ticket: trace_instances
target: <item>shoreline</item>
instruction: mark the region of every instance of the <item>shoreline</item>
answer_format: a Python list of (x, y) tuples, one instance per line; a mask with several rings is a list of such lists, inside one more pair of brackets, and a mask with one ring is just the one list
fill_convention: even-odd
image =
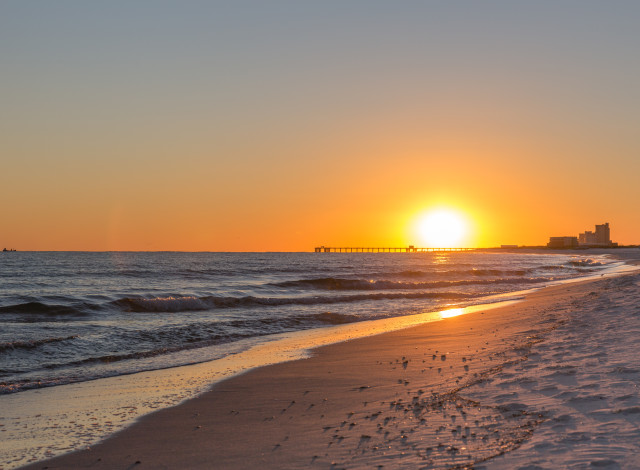
[[(37, 462), (98, 444), (116, 433), (124, 431), (146, 416), (157, 411), (181, 405), (206, 393), (219, 382), (232, 379), (256, 369), (308, 358), (319, 348), (441, 321), (445, 318), (498, 308), (520, 302), (525, 291), (499, 294), (489, 303), (390, 318), (364, 321), (274, 335), (246, 349), (219, 359), (175, 367), (171, 367), (24, 391), (0, 396), (0, 404), (11, 413), (5, 413), (0, 422), (6, 448), (4, 452), (9, 466), (0, 466), (0, 470), (4, 470), (31, 462)], [(4, 423), (18, 422), (24, 427), (16, 433), (4, 427)], [(46, 418), (46, 426), (39, 425)], [(24, 441), (31, 442), (25, 447)], [(30, 454), (27, 461), (27, 449)]]
[[(220, 381), (229, 379), (257, 368), (309, 357), (314, 349), (322, 346), (385, 333), (440, 320), (446, 317), (502, 307), (519, 301), (529, 294), (548, 287), (543, 286), (530, 289), (499, 294), (480, 298), (480, 304), (418, 314), (357, 322), (274, 335), (259, 339), (250, 347), (220, 359), (175, 367), (151, 370), (32, 390), (0, 396), (1, 407), (11, 411), (0, 418), (0, 430), (4, 441), (0, 456), (0, 461), (7, 462), (1, 469), (15, 468), (29, 462), (36, 462), (94, 445), (131, 426), (147, 414), (178, 405), (199, 396)], [(617, 264), (596, 274), (557, 282), (557, 284), (582, 282), (586, 279), (614, 275), (632, 267)], [(20, 422), (19, 428), (11, 424), (15, 422)]]
[[(352, 273), (341, 268), (343, 262), (337, 259), (322, 261), (315, 255), (294, 258), (305, 267), (284, 268), (279, 257), (223, 258), (222, 263), (239, 263), (246, 284), (238, 291), (229, 290), (236, 282), (224, 287), (230, 271), (222, 268), (220, 282), (209, 283), (210, 267), (200, 275), (187, 274), (189, 287), (176, 283), (176, 272), (165, 273), (152, 267), (155, 258), (110, 259), (79, 256), (70, 261), (62, 257), (47, 258), (43, 291), (23, 300), (20, 289), (29, 289), (28, 282), (8, 290), (0, 308), (8, 323), (0, 347), (9, 353), (5, 358), (4, 379), (0, 385), (0, 395), (91, 380), (211, 361), (246, 349), (281, 332), (318, 328), (358, 321), (408, 315), (441, 309), (490, 302), (487, 293), (509, 290), (516, 292), (546, 285), (554, 278), (579, 275), (594, 268), (600, 270), (612, 261), (599, 256), (583, 258), (567, 254), (536, 256), (529, 261), (527, 255), (470, 255), (472, 265), (434, 277), (422, 268), (420, 257), (406, 262), (415, 268), (394, 273), (396, 261), (373, 256), (371, 262), (384, 264), (386, 272), (368, 272), (369, 261)], [(92, 279), (81, 291), (59, 294), (55, 272), (71, 262), (96, 263), (103, 268), (73, 278), (82, 285)], [(217, 258), (178, 257), (176, 264), (195, 262), (213, 263)], [(501, 270), (502, 261), (515, 257), (524, 268)], [(253, 271), (252, 262), (273, 267), (273, 274)], [(43, 369), (38, 353), (41, 349), (52, 355)], [(161, 282), (148, 292), (142, 278)], [(33, 256), (30, 272), (38, 276), (38, 258)], [(123, 262), (131, 265), (132, 272), (117, 267)], [(480, 265), (493, 264), (497, 269), (483, 269)], [(49, 320), (65, 322), (49, 326)], [(427, 266), (435, 261), (429, 256)], [(94, 334), (103, 328), (105, 334)]]
[[(469, 357), (466, 357), (462, 364), (460, 363), (446, 362), (450, 367), (451, 371), (445, 371), (447, 378), (443, 382), (442, 367), (433, 369), (434, 365), (428, 364), (420, 373), (412, 375), (411, 380), (403, 378), (402, 379), (396, 378), (395, 382), (387, 380), (385, 384), (379, 384), (375, 385), (365, 383), (379, 381), (380, 377), (373, 377), (367, 376), (366, 371), (361, 372), (357, 366), (354, 371), (353, 364), (342, 364), (350, 370), (349, 375), (350, 380), (364, 373), (365, 377), (359, 381), (362, 385), (358, 385), (352, 382), (352, 387), (342, 392), (343, 398), (334, 394), (333, 398), (328, 397), (333, 394), (328, 390), (323, 393), (328, 396), (321, 400), (316, 399), (313, 403), (310, 402), (306, 410), (309, 414), (302, 413), (298, 418), (303, 417), (303, 421), (311, 421), (311, 423), (300, 422), (296, 421), (295, 432), (290, 433), (288, 436), (283, 436), (284, 441), (273, 444), (272, 447), (282, 450), (285, 448), (285, 443), (290, 442), (291, 434), (298, 435), (298, 427), (307, 428), (315, 422), (319, 424), (318, 420), (322, 421), (326, 417), (328, 418), (329, 414), (323, 414), (321, 418), (311, 416), (311, 410), (315, 407), (319, 409), (320, 404), (329, 402), (334, 403), (331, 414), (335, 417), (332, 423), (331, 419), (326, 419), (329, 427), (338, 433), (339, 437), (334, 438), (334, 442), (347, 442), (347, 434), (343, 436), (339, 434), (341, 426), (339, 424), (343, 421), (348, 421), (345, 410), (349, 408), (357, 409), (361, 407), (362, 411), (349, 411), (348, 413), (354, 412), (354, 416), (366, 412), (363, 408), (362, 403), (357, 403), (353, 401), (353, 396), (349, 399), (347, 398), (354, 389), (358, 389), (360, 393), (370, 394), (371, 389), (374, 388), (378, 391), (387, 391), (383, 394), (388, 398), (392, 388), (398, 388), (403, 391), (402, 386), (409, 387), (410, 383), (416, 380), (423, 380), (429, 376), (428, 382), (434, 386), (430, 391), (438, 396), (449, 393), (453, 397), (456, 393), (451, 394), (452, 390), (464, 388), (469, 386), (469, 384), (465, 385), (461, 381), (469, 380), (469, 378), (474, 376), (469, 374), (482, 374), (487, 372), (478, 369), (475, 365), (485, 363), (491, 363), (495, 357), (491, 355), (497, 352), (490, 353), (488, 346), (482, 346), (478, 339), (479, 332), (483, 328), (484, 333), (487, 333), (486, 326), (486, 319), (493, 317), (499, 319), (499, 323), (493, 324), (494, 329), (499, 330), (498, 325), (510, 325), (502, 328), (511, 332), (502, 338), (503, 341), (513, 341), (517, 336), (516, 331), (522, 327), (515, 324), (520, 322), (514, 322), (515, 316), (519, 312), (528, 311), (528, 319), (535, 323), (538, 315), (535, 312), (540, 310), (541, 305), (556, 304), (567, 297), (567, 292), (580, 292), (586, 289), (584, 285), (592, 284), (593, 280), (585, 281), (544, 288), (529, 294), (524, 301), (505, 307), (504, 306), (489, 310), (486, 305), (480, 306), (475, 313), (470, 313), (463, 316), (453, 317), (447, 320), (415, 326), (392, 332), (384, 333), (379, 335), (366, 337), (353, 340), (349, 340), (328, 346), (321, 347), (314, 350), (314, 355), (310, 358), (302, 360), (296, 360), (263, 367), (255, 368), (243, 374), (218, 383), (212, 387), (212, 389), (190, 400), (184, 402), (178, 406), (171, 408), (167, 408), (144, 417), (140, 419), (134, 424), (128, 427), (102, 442), (91, 449), (93, 450), (70, 453), (46, 462), (50, 469), (57, 462), (63, 466), (59, 468), (73, 468), (73, 465), (81, 465), (82, 459), (87, 463), (87, 459), (91, 460), (96, 454), (96, 452), (101, 453), (106, 452), (111, 457), (117, 458), (115, 461), (108, 460), (102, 456), (100, 462), (111, 462), (105, 463), (103, 468), (110, 468), (109, 465), (117, 467), (121, 465), (125, 465), (125, 456), (121, 455), (118, 460), (123, 441), (130, 441), (133, 436), (142, 436), (147, 435), (151, 428), (155, 434), (158, 429), (167, 424), (168, 419), (172, 424), (167, 428), (183, 427), (187, 423), (191, 423), (193, 416), (189, 417), (190, 410), (202, 407), (203, 402), (211, 404), (211, 395), (216, 397), (212, 410), (211, 406), (207, 405), (208, 413), (212, 413), (216, 417), (215, 424), (210, 421), (203, 424), (198, 424), (192, 429), (181, 438), (188, 438), (185, 436), (192, 434), (193, 429), (199, 430), (212, 427), (218, 429), (218, 431), (212, 430), (213, 436), (209, 435), (208, 439), (213, 439), (217, 441), (225, 441), (226, 443), (223, 447), (226, 449), (236, 449), (238, 452), (238, 444), (230, 445), (227, 434), (235, 428), (241, 429), (246, 433), (251, 433), (254, 426), (258, 429), (265, 428), (260, 431), (261, 435), (266, 433), (271, 439), (272, 433), (269, 431), (270, 425), (267, 423), (269, 416), (264, 417), (260, 420), (256, 418), (255, 413), (258, 412), (269, 414), (267, 410), (271, 409), (273, 413), (271, 416), (273, 421), (278, 421), (278, 414), (284, 415), (288, 410), (287, 406), (280, 408), (277, 414), (273, 408), (273, 403), (266, 399), (262, 399), (259, 404), (254, 404), (252, 410), (254, 414), (253, 418), (249, 418), (249, 423), (245, 420), (240, 419), (239, 423), (228, 415), (230, 414), (235, 416), (241, 414), (245, 415), (247, 411), (241, 412), (237, 402), (235, 406), (224, 412), (225, 407), (222, 403), (226, 403), (227, 407), (231, 406), (231, 402), (236, 399), (240, 402), (249, 402), (253, 399), (247, 397), (243, 400), (235, 396), (235, 393), (228, 394), (229, 390), (234, 390), (239, 386), (247, 393), (253, 388), (254, 391), (259, 390), (264, 393), (264, 387), (269, 385), (269, 382), (274, 382), (278, 384), (271, 391), (271, 400), (281, 404), (288, 399), (279, 399), (278, 394), (282, 395), (297, 396), (299, 397), (291, 400), (292, 404), (309, 401), (305, 397), (313, 392), (313, 390), (307, 390), (303, 391), (299, 390), (300, 386), (299, 381), (294, 378), (301, 377), (308, 373), (308, 368), (327, 367), (326, 358), (329, 357), (332, 362), (344, 362), (344, 357), (350, 357), (350, 362), (355, 363), (364, 360), (369, 360), (366, 369), (373, 367), (375, 363), (369, 362), (372, 358), (362, 353), (361, 348), (368, 343), (375, 344), (373, 351), (378, 351), (385, 350), (379, 354), (390, 356), (395, 356), (388, 362), (391, 369), (385, 371), (386, 375), (393, 374), (392, 370), (402, 369), (402, 374), (408, 373), (410, 369), (408, 365), (416, 359), (403, 359), (409, 357), (409, 351), (405, 351), (404, 356), (398, 357), (399, 353), (398, 349), (411, 349), (406, 341), (407, 337), (414, 338), (410, 341), (416, 341), (416, 335), (421, 338), (431, 338), (431, 340), (441, 344), (440, 348), (432, 348), (429, 358), (435, 364), (441, 361), (445, 364), (446, 359), (440, 357), (441, 351), (447, 350), (447, 355), (451, 354), (453, 356), (462, 354), (459, 350), (458, 352), (452, 343), (447, 345), (447, 341), (452, 342), (441, 335), (436, 338), (438, 331), (445, 331), (452, 328), (451, 324), (459, 324), (453, 327), (460, 334), (464, 333), (468, 336), (469, 332), (460, 330), (462, 324), (468, 325), (472, 324), (476, 324), (475, 340), (478, 346), (474, 354), (473, 350), (469, 352)], [(238, 457), (227, 456), (227, 460), (223, 459), (219, 452), (215, 452), (208, 457), (215, 457), (215, 463), (210, 460), (206, 460), (206, 456), (203, 456), (193, 449), (187, 450), (192, 443), (192, 439), (187, 442), (179, 441), (182, 443), (177, 446), (183, 448), (181, 458), (187, 458), (194, 455), (194, 452), (200, 456), (197, 458), (204, 458), (207, 464), (202, 464), (202, 468), (209, 468), (213, 465), (214, 466), (220, 465), (220, 468), (250, 468), (243, 465), (244, 460), (238, 461)], [(260, 465), (273, 466), (273, 468), (281, 466), (293, 465), (295, 467), (292, 463), (295, 456), (284, 452), (281, 454), (288, 456), (284, 459), (271, 461), (265, 457), (267, 448), (265, 443), (259, 439), (256, 441), (255, 435), (251, 440), (252, 443), (259, 442), (263, 442), (262, 446), (261, 458), (267, 459), (263, 462), (261, 461)], [(359, 436), (365, 440), (356, 446), (356, 449), (360, 447), (377, 447), (375, 446), (368, 446), (369, 441), (375, 440), (375, 434), (379, 428), (368, 429)], [(140, 461), (144, 463), (150, 461), (160, 465), (161, 461), (153, 460), (153, 452), (148, 453), (149, 449), (146, 449), (147, 454), (143, 453), (144, 443), (139, 442), (135, 448), (141, 451), (145, 456), (144, 458), (140, 457)], [(171, 439), (176, 439), (176, 434), (172, 431), (165, 430), (158, 435), (158, 439), (154, 439), (154, 442), (162, 442), (163, 437), (167, 432), (171, 435)], [(322, 466), (326, 464), (325, 459), (321, 454), (319, 449), (316, 457), (312, 463), (317, 464)], [(346, 430), (356, 429), (362, 424), (360, 423), (349, 423)], [(378, 396), (367, 401), (371, 403), (378, 400), (382, 403), (385, 401), (382, 396)], [(317, 379), (324, 375), (316, 371), (311, 374), (311, 379)], [(310, 443), (306, 441), (302, 444), (302, 448), (307, 449), (310, 447)], [(396, 338), (399, 344), (390, 344), (389, 338)], [(314, 437), (313, 442), (322, 437), (326, 430)], [(423, 389), (421, 394), (418, 389), (417, 391), (410, 392), (418, 394), (415, 396), (420, 396), (427, 391)], [(289, 380), (284, 384), (279, 382), (284, 377), (289, 377)], [(336, 413), (341, 415), (344, 414), (341, 421), (336, 422), (337, 417)], [(43, 462), (39, 462), (28, 468), (42, 468), (38, 466)], [(452, 339), (456, 336), (451, 330), (447, 336)], [(380, 368), (385, 361), (379, 361), (375, 368)], [(308, 465), (310, 461), (303, 462), (298, 460), (299, 465)], [(197, 467), (199, 460), (188, 463)], [(177, 468), (178, 465), (175, 461), (172, 467), (170, 464), (169, 468)], [(240, 453), (243, 455), (246, 453), (247, 449), (240, 449)], [(347, 377), (340, 377), (339, 382), (345, 381)], [(393, 396), (397, 398), (399, 391), (394, 391)], [(559, 291), (561, 294), (559, 298), (554, 298)], [(336, 375), (328, 379), (331, 380), (336, 380)], [(298, 388), (298, 394), (294, 393), (293, 389)], [(236, 436), (239, 441), (244, 441), (240, 436)], [(527, 305), (534, 303), (534, 309)], [(322, 388), (324, 384), (319, 384), (316, 386)], [(232, 413), (231, 410), (237, 411), (237, 414)], [(354, 345), (361, 345), (357, 349)], [(149, 422), (153, 423), (149, 429)], [(432, 357), (435, 353), (437, 359)], [(343, 459), (347, 456), (341, 454)], [(331, 353), (327, 353), (327, 351), (335, 351)], [(310, 394), (309, 399), (314, 397)], [(98, 461), (92, 460), (94, 464)], [(420, 346), (413, 346), (414, 349)], [(456, 378), (451, 382), (452, 377)], [(302, 392), (302, 396), (297, 395)], [(494, 415), (493, 419), (498, 419)], [(152, 444), (147, 442), (147, 446)], [(275, 458), (275, 454), (270, 456)], [(258, 458), (255, 454), (253, 458)], [(220, 429), (225, 430), (221, 433)], [(454, 370), (454, 364), (457, 369)], [(221, 400), (225, 398), (226, 402)], [(382, 413), (382, 410), (376, 411)], [(341, 446), (335, 446), (336, 449)], [(224, 460), (225, 463), (219, 463)], [(485, 326), (481, 327), (484, 322)], [(432, 352), (436, 350), (440, 352)], [(249, 384), (245, 384), (248, 380)], [(335, 424), (335, 428), (331, 427)], [(203, 435), (207, 433), (199, 433)], [(341, 400), (344, 403), (340, 404)], [(342, 427), (346, 426), (343, 423)], [(482, 312), (479, 310), (486, 310)], [(467, 345), (469, 349), (471, 347)], [(428, 370), (426, 367), (430, 367)], [(169, 445), (167, 442), (165, 445)], [(132, 463), (130, 461), (128, 465)], [(423, 354), (426, 355), (425, 351)], [(476, 372), (472, 371), (479, 370)], [(495, 409), (493, 413), (495, 414)], [(198, 437), (196, 441), (200, 438)]]

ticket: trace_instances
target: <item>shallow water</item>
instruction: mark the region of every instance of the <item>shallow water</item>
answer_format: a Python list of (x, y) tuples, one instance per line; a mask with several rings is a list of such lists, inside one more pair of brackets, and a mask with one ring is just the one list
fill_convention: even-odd
[(613, 264), (605, 256), (589, 257), (566, 254), (523, 254), (480, 252), (462, 253), (335, 254), (286, 253), (35, 253), (1, 253), (0, 264), (0, 393), (11, 393), (34, 388), (195, 363), (225, 357), (278, 334), (354, 322), (407, 315), (484, 302), (488, 296), (530, 288), (595, 273)]

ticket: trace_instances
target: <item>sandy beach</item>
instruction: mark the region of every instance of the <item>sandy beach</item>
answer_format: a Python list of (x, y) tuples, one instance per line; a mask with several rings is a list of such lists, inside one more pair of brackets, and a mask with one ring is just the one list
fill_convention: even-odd
[(632, 273), (616, 277), (551, 287), (529, 294), (524, 301), (502, 308), (483, 310), (397, 331), (318, 348), (310, 358), (258, 368), (215, 385), (209, 392), (178, 406), (153, 413), (96, 446), (23, 468), (141, 468), (520, 468), (631, 468), (640, 465), (638, 454), (640, 438), (640, 358), (635, 340), (640, 332), (640, 275)]

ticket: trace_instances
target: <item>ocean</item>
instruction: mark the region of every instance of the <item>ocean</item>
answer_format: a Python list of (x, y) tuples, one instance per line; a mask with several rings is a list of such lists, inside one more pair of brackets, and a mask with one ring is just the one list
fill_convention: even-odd
[(297, 253), (67, 252), (22, 252), (0, 253), (0, 394), (9, 394), (31, 389), (215, 360), (234, 354), (282, 333), (413, 314), (492, 302), (496, 294), (513, 293), (603, 271), (617, 263), (605, 256), (478, 251), (474, 252), (354, 254)]

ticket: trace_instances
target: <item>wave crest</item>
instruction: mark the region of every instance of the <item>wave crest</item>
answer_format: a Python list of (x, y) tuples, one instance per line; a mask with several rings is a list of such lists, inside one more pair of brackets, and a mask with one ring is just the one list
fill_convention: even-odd
[(114, 304), (122, 308), (127, 311), (138, 312), (171, 312), (194, 311), (211, 309), (211, 307), (205, 300), (197, 297), (189, 296), (183, 297), (161, 297), (146, 299), (148, 298), (126, 298), (115, 301)]
[(274, 298), (249, 296), (241, 297), (217, 297), (213, 296), (201, 297), (163, 297), (147, 299), (143, 298), (123, 298), (112, 303), (125, 311), (134, 312), (177, 312), (205, 310), (240, 307), (246, 308), (263, 306), (306, 305), (333, 304), (351, 302), (399, 299), (463, 299), (492, 294), (489, 292), (481, 295), (453, 292), (412, 292), (408, 293), (382, 293), (333, 296), (294, 297)]
[(328, 278), (304, 279), (289, 281), (285, 281), (272, 284), (277, 287), (305, 289), (329, 290), (409, 290), (441, 288), (470, 285), (485, 285), (514, 283), (521, 284), (547, 282), (553, 279), (548, 278), (520, 278), (516, 279), (510, 278), (439, 281), (411, 282), (380, 280), (346, 279), (344, 278)]
[(16, 341), (10, 342), (0, 343), (0, 352), (12, 350), (23, 349), (34, 349), (42, 345), (52, 343), (60, 342), (74, 339), (78, 337), (77, 335), (71, 335), (73, 336), (47, 338), (38, 340), (22, 341)]
[(80, 316), (86, 314), (83, 309), (65, 305), (56, 305), (46, 304), (39, 302), (29, 302), (25, 303), (0, 307), (0, 314), (29, 314), (36, 315), (59, 316)]
[(586, 258), (588, 259), (573, 260), (568, 262), (571, 266), (582, 267), (589, 267), (602, 266), (605, 264), (604, 263), (590, 259)]

